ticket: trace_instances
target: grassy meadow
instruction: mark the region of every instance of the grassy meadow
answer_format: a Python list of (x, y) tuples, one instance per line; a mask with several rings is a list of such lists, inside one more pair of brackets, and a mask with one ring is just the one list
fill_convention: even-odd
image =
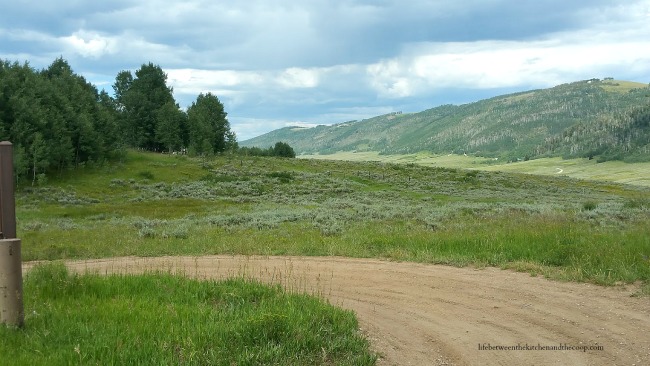
[(603, 284), (647, 282), (650, 278), (650, 189), (644, 187), (574, 179), (562, 176), (544, 176), (373, 162), (357, 162), (225, 156), (208, 159), (130, 152), (123, 164), (73, 171), (51, 179), (47, 185), (18, 187), (17, 196), (18, 236), (23, 239), (23, 259), (27, 261), (132, 255), (139, 256), (219, 254), (300, 255), (327, 255), (382, 258), (403, 261), (512, 268), (563, 280), (585, 281)]

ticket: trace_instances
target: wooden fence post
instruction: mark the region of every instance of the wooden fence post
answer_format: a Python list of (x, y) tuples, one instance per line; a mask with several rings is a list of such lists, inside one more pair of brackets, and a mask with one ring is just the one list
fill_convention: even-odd
[(22, 283), (21, 241), (16, 236), (15, 200), (14, 192), (13, 158), (12, 143), (3, 140), (0, 144), (0, 322), (10, 326), (22, 327), (24, 323), (24, 317)]

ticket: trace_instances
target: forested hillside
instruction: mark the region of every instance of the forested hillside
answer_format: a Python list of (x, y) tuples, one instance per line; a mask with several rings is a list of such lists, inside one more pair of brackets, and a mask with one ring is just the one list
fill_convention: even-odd
[(75, 74), (69, 64), (63, 58), (57, 58), (46, 70), (36, 70), (27, 63), (22, 64), (0, 60), (0, 140), (13, 142), (15, 173), (19, 180), (30, 179), (32, 183), (46, 179), (49, 174), (89, 164), (98, 164), (119, 157), (127, 147), (155, 151), (175, 151), (183, 148), (194, 154), (213, 154), (237, 148), (236, 136), (231, 130), (224, 107), (217, 97), (209, 93), (199, 95), (186, 112), (174, 100), (172, 88), (167, 86), (167, 76), (160, 67), (151, 63), (142, 65), (133, 75), (130, 71), (120, 71), (113, 86), (115, 98), (104, 91), (100, 91), (82, 76)]
[[(442, 154), (455, 153), (501, 158), (511, 160), (530, 158), (541, 155), (604, 154), (610, 158), (631, 152), (647, 156), (647, 148), (631, 148), (644, 142), (644, 137), (649, 135), (642, 122), (636, 123), (635, 110), (648, 105), (650, 90), (646, 84), (594, 79), (558, 86), (553, 88), (506, 95), (458, 106), (446, 105), (420, 112), (407, 114), (395, 113), (363, 120), (312, 128), (284, 128), (253, 139), (241, 142), (241, 146), (267, 146), (273, 141), (287, 141), (299, 154), (310, 153), (326, 154), (341, 151), (377, 151), (388, 154), (413, 153), (423, 151)], [(608, 154), (605, 150), (612, 139), (619, 141)], [(615, 138), (609, 135), (614, 130), (618, 131)]]
[(543, 145), (538, 148), (537, 153), (550, 156), (561, 155), (568, 158), (577, 157), (586, 157), (591, 158), (598, 157), (599, 161), (614, 160), (622, 160), (630, 162), (650, 160), (650, 104), (619, 115), (609, 116), (603, 116), (587, 123), (580, 123), (567, 129), (560, 134), (549, 137)]

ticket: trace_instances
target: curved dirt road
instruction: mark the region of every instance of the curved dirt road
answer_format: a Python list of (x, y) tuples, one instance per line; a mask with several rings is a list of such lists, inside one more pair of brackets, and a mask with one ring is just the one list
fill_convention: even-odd
[[(178, 271), (197, 278), (220, 278), (242, 275), (280, 284), (290, 289), (323, 295), (333, 304), (353, 310), (357, 313), (362, 330), (370, 339), (374, 350), (381, 354), (380, 365), (650, 365), (650, 298), (631, 297), (632, 287), (605, 288), (593, 285), (555, 282), (525, 274), (491, 268), (479, 269), (332, 257), (273, 257), (206, 256), (202, 257), (118, 258), (66, 262), (70, 268), (79, 271), (88, 270), (103, 273), (137, 273), (149, 270)], [(492, 346), (561, 346), (603, 346), (601, 350), (478, 350), (487, 345)]]

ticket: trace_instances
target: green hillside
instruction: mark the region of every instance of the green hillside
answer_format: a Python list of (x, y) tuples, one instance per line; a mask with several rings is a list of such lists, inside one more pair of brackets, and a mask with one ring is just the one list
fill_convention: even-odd
[[(364, 120), (310, 128), (286, 127), (240, 143), (241, 146), (267, 147), (278, 141), (288, 142), (298, 154), (326, 154), (342, 151), (376, 151), (385, 154), (401, 154), (425, 151), (437, 154), (456, 153), (515, 160), (542, 155), (549, 156), (561, 156), (600, 150), (594, 149), (601, 139), (625, 140), (625, 138), (608, 138), (613, 126), (623, 126), (622, 120), (631, 120), (630, 113), (648, 104), (650, 90), (646, 84), (621, 81), (592, 79), (558, 86), (552, 88), (509, 94), (458, 106), (446, 105), (416, 113), (388, 114)], [(637, 142), (642, 143), (650, 135), (643, 123), (627, 123), (625, 131), (618, 131), (621, 136), (635, 136)], [(571, 140), (564, 137), (573, 128), (600, 134), (587, 137), (584, 133), (580, 140), (584, 148), (570, 150), (572, 145), (576, 145), (576, 139)]]
[(539, 147), (538, 153), (545, 153), (551, 156), (560, 154), (564, 157), (585, 157), (592, 158), (597, 156), (599, 161), (612, 160), (622, 160), (630, 162), (643, 161), (650, 161), (650, 103), (649, 105), (635, 109), (622, 115), (603, 115), (593, 120), (582, 122), (568, 128), (561, 133), (546, 139), (546, 143)]

